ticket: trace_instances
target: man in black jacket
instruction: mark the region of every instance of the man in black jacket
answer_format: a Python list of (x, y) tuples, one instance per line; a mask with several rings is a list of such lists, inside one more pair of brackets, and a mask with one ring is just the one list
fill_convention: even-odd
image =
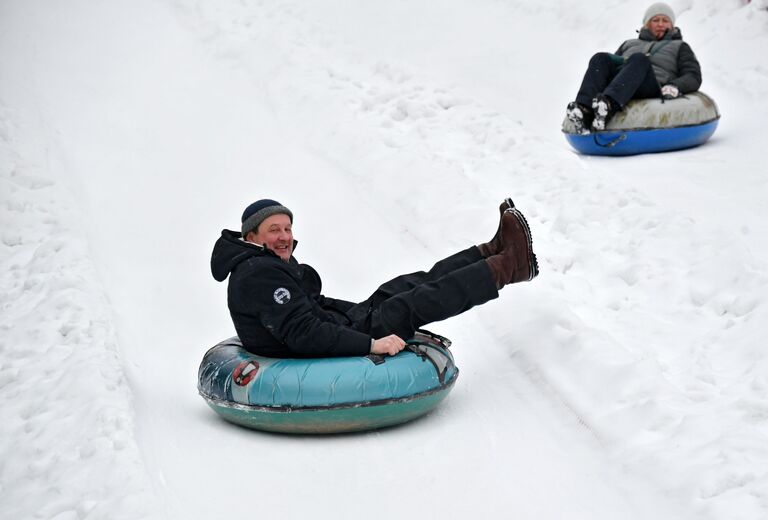
[(311, 266), (298, 263), (292, 254), (297, 244), (292, 235), (293, 214), (287, 207), (272, 199), (262, 199), (248, 206), (242, 216), (241, 233), (225, 229), (215, 244), (211, 260), (212, 274), (217, 281), (224, 281), (229, 275), (228, 305), (235, 328), (245, 348), (258, 355), (284, 358), (350, 356), (366, 355), (370, 353), (394, 355), (405, 347), (404, 338), (411, 338), (418, 327), (454, 316), (497, 297), (500, 289), (507, 284), (531, 280), (538, 275), (538, 264), (533, 250), (528, 223), (508, 198), (499, 207), (501, 215), (496, 235), (489, 242), (468, 248), (439, 262), (428, 272), (418, 272), (400, 276), (382, 285), (366, 301), (355, 303), (327, 297), (321, 294), (321, 278)]

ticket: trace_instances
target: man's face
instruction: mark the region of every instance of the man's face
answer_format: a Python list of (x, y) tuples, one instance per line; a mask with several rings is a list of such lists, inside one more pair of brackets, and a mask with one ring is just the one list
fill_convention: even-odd
[(287, 262), (291, 257), (293, 249), (293, 239), (291, 219), (286, 214), (275, 214), (264, 220), (259, 226), (256, 232), (252, 231), (247, 234), (246, 240), (253, 243), (264, 246), (275, 253), (283, 260)]
[(649, 20), (648, 24), (648, 28), (657, 40), (663, 37), (666, 30), (670, 30), (674, 27), (671, 21), (666, 15), (655, 15)]

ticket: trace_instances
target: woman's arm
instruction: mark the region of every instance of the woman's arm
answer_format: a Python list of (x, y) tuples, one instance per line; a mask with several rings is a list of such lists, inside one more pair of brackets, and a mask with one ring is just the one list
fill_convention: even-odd
[(678, 55), (678, 76), (667, 83), (676, 86), (682, 94), (693, 92), (698, 90), (701, 86), (702, 80), (700, 65), (696, 57), (688, 43), (682, 42)]

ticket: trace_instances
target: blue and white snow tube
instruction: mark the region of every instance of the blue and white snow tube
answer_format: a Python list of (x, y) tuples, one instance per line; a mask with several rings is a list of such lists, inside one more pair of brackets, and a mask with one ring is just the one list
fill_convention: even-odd
[(287, 433), (333, 433), (368, 430), (406, 422), (429, 412), (447, 396), (458, 376), (458, 369), (448, 348), (450, 341), (440, 336), (420, 331), (408, 344), (405, 350), (392, 357), (377, 356), (306, 359), (277, 359), (254, 355), (243, 348), (239, 338), (233, 337), (214, 346), (203, 356), (198, 375), (198, 391), (210, 407), (228, 421), (254, 429)]
[(716, 103), (703, 92), (695, 92), (673, 100), (649, 99), (631, 100), (623, 111), (617, 113), (608, 124), (606, 130), (582, 135), (574, 133), (573, 124), (566, 117), (563, 123), (563, 131), (569, 143), (581, 154), (617, 156), (670, 151), (694, 147), (702, 144), (709, 139), (716, 129), (720, 115)]

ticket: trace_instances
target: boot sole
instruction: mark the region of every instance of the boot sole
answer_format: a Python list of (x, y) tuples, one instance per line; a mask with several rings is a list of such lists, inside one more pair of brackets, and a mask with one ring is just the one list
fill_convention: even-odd
[(539, 274), (539, 270), (537, 258), (532, 248), (532, 236), (530, 228), (524, 216), (515, 206), (511, 198), (507, 198), (506, 201), (510, 207), (504, 212), (509, 212), (513, 214), (523, 229), (528, 243), (528, 247), (530, 274), (527, 281), (530, 281)]

